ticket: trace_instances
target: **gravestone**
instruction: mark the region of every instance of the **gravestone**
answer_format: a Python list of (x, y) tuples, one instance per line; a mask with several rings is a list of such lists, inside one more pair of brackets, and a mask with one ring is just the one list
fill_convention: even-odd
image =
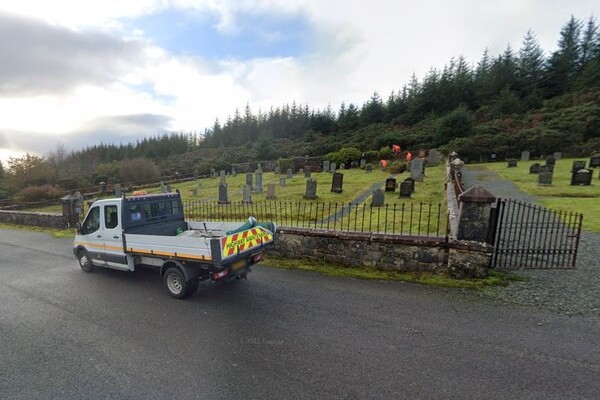
[(371, 206), (374, 207), (379, 207), (383, 206), (384, 202), (384, 193), (381, 189), (377, 189), (373, 191), (372, 201)]
[(169, 183), (167, 186), (167, 193), (172, 193), (172, 187)]
[(262, 176), (263, 174), (261, 170), (257, 170), (257, 171), (255, 174), (255, 181), (254, 192), (258, 193), (262, 193), (263, 191), (262, 180)]
[(307, 171), (304, 172), (304, 177), (307, 178), (311, 178), (311, 172), (307, 170)]
[(560, 152), (554, 152), (553, 154), (553, 158), (556, 160), (560, 160), (562, 157), (562, 153)]
[(572, 172), (571, 185), (588, 186), (591, 185), (592, 176), (593, 174), (593, 170), (591, 169), (581, 169), (577, 171)]
[(411, 190), (411, 193), (414, 193), (415, 191), (415, 180), (409, 177), (410, 178), (406, 178), (403, 182), (408, 182), (409, 185)]
[(354, 161), (353, 160), (350, 164), (350, 168), (358, 168), (359, 165), (358, 162)]
[(555, 165), (553, 164), (546, 164), (540, 167), (540, 172), (544, 171), (548, 171), (553, 172), (555, 168)]
[(114, 189), (114, 195), (117, 197), (121, 197), (122, 195), (122, 189), (120, 184), (115, 184)]
[(361, 159), (360, 162), (360, 168), (364, 168), (365, 167), (367, 163), (366, 164), (366, 159)]
[(274, 170), (275, 175), (276, 174), (280, 174), (280, 167), (278, 166), (276, 166)]
[(521, 154), (521, 161), (529, 161), (530, 157), (530, 152), (528, 151), (522, 151)]
[(194, 180), (198, 180), (199, 176), (198, 170), (196, 170), (198, 169), (194, 170)]
[(323, 162), (323, 172), (328, 172), (330, 169), (330, 161), (326, 160), (324, 161)]
[(572, 169), (571, 172), (574, 173), (582, 169), (583, 169), (587, 168), (585, 166), (586, 162), (584, 161), (578, 160), (580, 161), (573, 161), (572, 165)]
[(261, 163), (258, 163), (257, 168), (258, 169), (254, 172), (258, 172), (262, 173), (263, 172), (262, 169)]
[(590, 158), (589, 164), (589, 168), (596, 168), (600, 166), (600, 153), (594, 153)]
[(211, 178), (215, 178), (216, 176), (216, 172), (215, 168), (211, 168), (210, 172), (210, 176)]
[(396, 188), (397, 184), (396, 182), (397, 182), (395, 178), (390, 178), (387, 178), (385, 182), (385, 191), (388, 192), (394, 192)]
[(163, 181), (161, 181), (161, 192), (163, 193), (167, 193), (167, 189)]
[(286, 178), (291, 179), (293, 178), (293, 170), (290, 168), (287, 169), (287, 174)]
[(306, 199), (313, 200), (317, 198), (316, 192), (317, 190), (317, 180), (310, 178), (306, 181), (306, 186), (304, 198)]
[(272, 200), (276, 199), (275, 190), (275, 184), (273, 183), (269, 183), (267, 186), (267, 194), (266, 198), (270, 200)]
[(537, 174), (541, 171), (540, 170), (541, 167), (539, 163), (535, 163), (531, 165), (529, 171), (530, 174)]
[(413, 191), (414, 186), (414, 182), (405, 180), (400, 184), (399, 195), (400, 198), (410, 198)]
[(335, 162), (333, 162), (330, 164), (330, 168), (329, 172), (331, 173), (335, 173), (336, 169), (337, 166)]
[(365, 172), (370, 173), (372, 173), (373, 169), (373, 165), (370, 163), (368, 164), (366, 164), (365, 168)]
[(429, 152), (427, 160), (427, 165), (430, 166), (435, 166), (439, 163), (440, 159), (440, 154), (438, 150), (436, 149), (431, 149)]
[(280, 178), (279, 183), (280, 187), (285, 187), (286, 185), (286, 179), (287, 178), (284, 177)]
[(300, 168), (299, 170), (299, 174), (302, 175), (303, 175), (305, 171), (304, 172), (304, 168)]
[(538, 185), (543, 186), (552, 185), (553, 173), (552, 171), (546, 170), (540, 170), (539, 174), (538, 175)]
[(246, 176), (246, 183), (244, 183), (248, 186), (253, 187), (253, 174), (251, 173), (247, 173)]
[(227, 185), (226, 183), (219, 183), (219, 191), (218, 204), (228, 204), (230, 203), (228, 198)]
[(345, 164), (343, 163), (341, 164), (340, 165), (340, 170), (344, 170), (345, 168)]
[(495, 162), (497, 157), (498, 156), (494, 153), (490, 154), (490, 157), (489, 157), (491, 161)]
[(515, 159), (508, 159), (508, 163), (507, 168), (512, 168), (517, 167), (517, 160)]
[(553, 156), (549, 156), (546, 160), (546, 165), (550, 165), (554, 166), (556, 162), (556, 160)]
[(104, 194), (108, 193), (107, 192), (107, 186), (106, 182), (100, 182), (100, 192)]
[(235, 177), (237, 174), (236, 169), (235, 171), (235, 167), (232, 167), (231, 172), (231, 176)]
[(245, 185), (243, 189), (243, 196), (242, 203), (245, 204), (251, 204), (252, 202), (251, 195), (252, 191), (252, 187), (248, 185)]
[(220, 173), (220, 183), (225, 183), (226, 181), (226, 172), (225, 170), (221, 170)]
[(422, 182), (423, 181), (424, 173), (424, 163), (422, 159), (417, 158), (417, 159), (412, 160), (410, 173), (410, 177), (414, 179), (414, 180), (418, 182)]
[(344, 192), (343, 191), (343, 174), (337, 172), (333, 174), (331, 192), (340, 193)]

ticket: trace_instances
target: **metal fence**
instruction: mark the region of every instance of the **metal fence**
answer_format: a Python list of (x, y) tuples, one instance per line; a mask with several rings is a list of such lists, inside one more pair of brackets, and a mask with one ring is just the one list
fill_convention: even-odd
[(397, 235), (434, 236), (446, 236), (447, 228), (447, 208), (441, 204), (408, 202), (399, 204), (387, 204), (380, 207), (373, 207), (367, 204), (346, 203), (290, 202), (268, 201), (247, 204), (240, 202), (234, 202), (227, 204), (220, 204), (216, 202), (196, 201), (184, 202), (184, 211), (188, 220), (208, 220), (243, 221), (252, 215), (260, 221), (271, 221), (283, 226), (324, 229), (336, 231), (382, 233)]

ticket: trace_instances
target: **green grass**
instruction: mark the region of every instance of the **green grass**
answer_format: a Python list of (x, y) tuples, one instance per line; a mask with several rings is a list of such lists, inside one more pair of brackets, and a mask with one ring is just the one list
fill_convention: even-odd
[(554, 210), (566, 212), (575, 212), (584, 214), (583, 229), (591, 231), (600, 232), (600, 181), (595, 170), (591, 186), (570, 186), (572, 161), (583, 160), (587, 162), (590, 158), (557, 159), (553, 175), (553, 184), (549, 186), (537, 186), (538, 175), (529, 173), (529, 167), (534, 163), (544, 164), (544, 160), (531, 160), (527, 162), (518, 161), (518, 166), (514, 168), (507, 168), (504, 162), (482, 164), (476, 165), (469, 165), (467, 168), (481, 170), (486, 169), (496, 172), (500, 177), (512, 181), (523, 192), (537, 198), (540, 204)]
[(364, 267), (348, 267), (316, 261), (310, 260), (300, 260), (278, 257), (269, 255), (262, 264), (265, 266), (283, 269), (292, 269), (296, 270), (317, 272), (327, 276), (344, 277), (366, 280), (398, 281), (409, 282), (433, 286), (451, 288), (460, 288), (474, 290), (482, 290), (494, 286), (507, 286), (510, 281), (515, 281), (526, 280), (526, 278), (514, 275), (509, 275), (496, 271), (491, 271), (488, 277), (483, 279), (453, 279), (444, 274), (400, 272), (396, 271), (387, 271)]
[(71, 229), (63, 229), (65, 230), (38, 227), (8, 224), (0, 223), (0, 229), (18, 230), (25, 231), (30, 231), (41, 232), (49, 234), (57, 238), (74, 238), (75, 234), (75, 231)]

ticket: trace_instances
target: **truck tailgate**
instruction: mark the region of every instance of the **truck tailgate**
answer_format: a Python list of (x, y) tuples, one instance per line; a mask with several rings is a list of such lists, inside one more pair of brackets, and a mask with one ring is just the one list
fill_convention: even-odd
[(219, 252), (221, 261), (225, 262), (235, 258), (236, 256), (252, 252), (258, 251), (265, 246), (272, 245), (274, 240), (272, 232), (260, 226), (257, 226), (247, 230), (222, 237), (214, 241), (211, 247), (214, 256), (215, 251)]

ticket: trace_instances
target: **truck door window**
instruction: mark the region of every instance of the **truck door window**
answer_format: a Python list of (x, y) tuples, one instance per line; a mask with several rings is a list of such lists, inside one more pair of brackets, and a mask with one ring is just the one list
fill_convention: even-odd
[(97, 206), (91, 209), (89, 213), (82, 226), (83, 230), (82, 234), (90, 234), (97, 231), (100, 227), (100, 208)]
[(104, 211), (105, 211), (104, 216), (105, 214), (105, 227), (108, 229), (113, 229), (117, 227), (118, 223), (118, 219), (117, 206), (115, 205), (106, 205)]

